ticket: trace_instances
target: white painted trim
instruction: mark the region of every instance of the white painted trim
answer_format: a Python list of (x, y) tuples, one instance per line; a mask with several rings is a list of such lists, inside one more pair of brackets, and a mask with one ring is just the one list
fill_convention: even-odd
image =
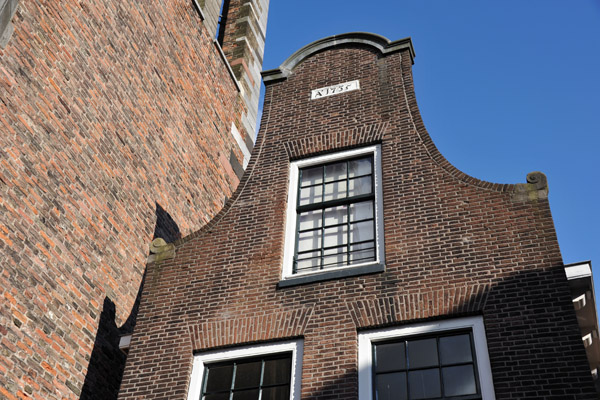
[(130, 333), (129, 335), (121, 336), (119, 342), (119, 349), (123, 351), (125, 351), (129, 349), (132, 337), (132, 336)]
[(359, 400), (373, 400), (372, 373), (372, 344), (375, 342), (402, 337), (402, 338), (438, 332), (467, 328), (472, 330), (481, 392), (483, 400), (495, 400), (495, 396), (484, 325), (482, 317), (465, 317), (448, 320), (429, 322), (360, 333), (358, 337), (358, 370)]
[(358, 267), (379, 264), (385, 264), (384, 250), (382, 188), (381, 145), (374, 145), (366, 147), (294, 161), (290, 163), (290, 174), (288, 190), (288, 198), (286, 214), (286, 224), (284, 248), (284, 255), (282, 273), (282, 280), (302, 276), (323, 274), (332, 271), (331, 269), (313, 272), (308, 272), (293, 274), (293, 259), (295, 251), (296, 235), (296, 210), (298, 187), (299, 169), (315, 165), (324, 164), (332, 162), (351, 158), (362, 155), (373, 154), (374, 164), (375, 211), (376, 235), (376, 261), (335, 268), (334, 270), (352, 269)]
[(591, 265), (588, 261), (583, 263), (564, 267), (566, 276), (568, 280), (588, 277), (592, 277), (592, 272)]
[(312, 90), (311, 93), (310, 99), (313, 100), (330, 96), (344, 93), (356, 90), (360, 90), (360, 85), (359, 80), (355, 80), (347, 82), (320, 88)]
[(244, 157), (243, 160), (243, 167), (245, 170), (247, 166), (251, 155), (249, 150), (239, 131), (233, 122), (232, 121), (231, 128), (231, 132), (238, 146), (242, 152)]
[(194, 356), (193, 366), (188, 393), (187, 400), (196, 400), (200, 399), (202, 388), (202, 381), (204, 374), (204, 365), (208, 363), (259, 356), (288, 352), (292, 351), (292, 373), (290, 385), (290, 400), (300, 400), (303, 353), (303, 340), (297, 340), (295, 341), (290, 341), (248, 346), (229, 349), (211, 351), (200, 353)]

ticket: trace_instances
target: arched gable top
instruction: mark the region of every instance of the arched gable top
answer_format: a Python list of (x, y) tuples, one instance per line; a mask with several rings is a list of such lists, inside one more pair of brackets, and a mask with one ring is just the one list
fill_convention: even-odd
[(411, 57), (411, 61), (414, 61), (415, 54), (411, 38), (410, 37), (394, 41), (393, 42), (386, 38), (376, 34), (365, 32), (353, 32), (343, 34), (330, 36), (313, 42), (303, 47), (294, 53), (281, 64), (279, 68), (264, 71), (261, 73), (265, 84), (285, 79), (290, 75), (294, 68), (304, 60), (317, 52), (342, 45), (353, 44), (358, 44), (370, 46), (376, 49), (382, 54), (388, 54), (408, 49)]

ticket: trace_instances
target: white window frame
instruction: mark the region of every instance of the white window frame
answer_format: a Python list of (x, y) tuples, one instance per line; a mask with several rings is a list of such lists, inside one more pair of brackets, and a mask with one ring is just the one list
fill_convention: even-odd
[(484, 325), (482, 316), (474, 317), (466, 317), (440, 321), (428, 322), (399, 327), (395, 327), (360, 333), (358, 337), (358, 368), (359, 400), (373, 400), (373, 357), (372, 344), (378, 342), (398, 338), (404, 338), (460, 329), (471, 329), (475, 350), (475, 355), (479, 378), (482, 400), (495, 400), (495, 396)]
[[(283, 265), (282, 272), (282, 281), (300, 277), (320, 275), (327, 275), (332, 272), (352, 270), (358, 268), (385, 264), (384, 253), (382, 186), (381, 145), (373, 145), (367, 147), (359, 148), (290, 162), (290, 175), (288, 191), (288, 198), (286, 216), (286, 224)], [(297, 202), (299, 178), (299, 169), (357, 157), (363, 155), (372, 155), (374, 162), (374, 175), (373, 180), (374, 186), (375, 206), (374, 217), (376, 226), (375, 233), (376, 259), (372, 261), (317, 271), (309, 271), (297, 273), (293, 273), (293, 261), (295, 253), (297, 221)]]
[(187, 400), (199, 400), (202, 393), (202, 385), (203, 381), (205, 364), (253, 357), (258, 356), (262, 356), (288, 352), (292, 352), (292, 361), (290, 387), (290, 400), (300, 400), (302, 366), (303, 352), (303, 340), (297, 340), (293, 341), (289, 341), (240, 347), (239, 348), (223, 349), (199, 353), (194, 356), (193, 365)]

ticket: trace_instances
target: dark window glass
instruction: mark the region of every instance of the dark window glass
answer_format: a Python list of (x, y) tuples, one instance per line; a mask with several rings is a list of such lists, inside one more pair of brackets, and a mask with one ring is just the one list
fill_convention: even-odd
[(290, 391), (292, 353), (283, 353), (277, 355), (235, 360), (220, 363), (206, 364), (205, 369), (202, 396), (202, 400), (256, 400), (260, 399), (275, 400), (288, 400)]
[(373, 181), (373, 156), (369, 156), (300, 169), (297, 210), (298, 215), (296, 245), (293, 273), (315, 271), (371, 261), (375, 261), (375, 215)]
[(398, 372), (396, 373), (391, 373), (378, 375), (376, 385), (377, 400), (408, 400), (407, 391), (406, 372)]
[(377, 343), (373, 343), (373, 360), (374, 388), (376, 400), (393, 399), (408, 399), (412, 400), (425, 399), (481, 399), (473, 348), (472, 332), (462, 332), (446, 332), (436, 335), (430, 335), (423, 337), (413, 337)]
[(274, 387), (263, 388), (262, 393), (261, 400), (278, 400), (289, 399), (289, 386), (278, 386)]
[(208, 377), (207, 381), (206, 390), (209, 392), (225, 390), (229, 390), (231, 388), (231, 384), (233, 373), (233, 365), (226, 365), (224, 366), (219, 366), (212, 368), (208, 371)]
[(286, 358), (274, 359), (265, 361), (263, 381), (263, 385), (289, 384), (290, 380), (291, 364), (291, 357)]
[(464, 365), (460, 366), (455, 366), (442, 368), (443, 381), (445, 392), (448, 396), (457, 396), (462, 395), (475, 394), (477, 391), (475, 376), (473, 365)]
[(463, 335), (453, 336), (440, 338), (440, 356), (442, 365), (446, 365), (472, 362), (471, 345), (470, 337), (467, 333)]
[(258, 387), (260, 384), (262, 368), (262, 361), (257, 361), (241, 363), (237, 364), (236, 369), (234, 387), (235, 389), (239, 389), (251, 387)]
[(405, 345), (403, 341), (398, 343), (391, 343), (379, 345), (376, 346), (376, 371), (380, 372), (397, 371), (406, 369)]
[(420, 368), (434, 366), (438, 365), (437, 342), (436, 338), (429, 339), (408, 341), (408, 353), (409, 365), (411, 369), (415, 369)]
[(409, 398), (414, 400), (421, 399), (433, 399), (441, 397), (441, 387), (440, 383), (439, 370), (437, 369), (429, 369), (413, 371), (410, 371), (408, 376), (410, 392), (409, 393)]

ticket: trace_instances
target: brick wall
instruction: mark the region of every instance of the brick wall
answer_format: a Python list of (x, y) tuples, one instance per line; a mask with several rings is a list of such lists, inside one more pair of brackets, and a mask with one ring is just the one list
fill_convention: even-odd
[(237, 186), (244, 154), (232, 132), (232, 124), (243, 135), (249, 135), (241, 118), (250, 111), (220, 53), (191, 1), (138, 2), (128, 0), (85, 2), (20, 1), (12, 23), (14, 31), (5, 48), (0, 50), (0, 290), (0, 399), (116, 398), (124, 357), (117, 348), (119, 335), (130, 330), (135, 321), (134, 305), (144, 272), (149, 243), (155, 235), (171, 241), (195, 231), (212, 218)]
[[(177, 242), (175, 257), (148, 265), (148, 273), (119, 398), (124, 399), (186, 398), (194, 351), (294, 337), (304, 337), (302, 399), (357, 399), (357, 330), (465, 315), (483, 315), (497, 399), (596, 399), (562, 266), (562, 261), (544, 187), (496, 184), (469, 177), (454, 168), (437, 151), (422, 123), (413, 92), (410, 49), (383, 54), (374, 46), (348, 43), (310, 52), (285, 79), (267, 84), (262, 124), (248, 169), (233, 197), (207, 227)], [(279, 288), (282, 264), (289, 166), (292, 159), (380, 142), (382, 150), (384, 224), (386, 272)], [(310, 90), (358, 79), (362, 89), (310, 102)], [(519, 195), (526, 189), (532, 196)]]

